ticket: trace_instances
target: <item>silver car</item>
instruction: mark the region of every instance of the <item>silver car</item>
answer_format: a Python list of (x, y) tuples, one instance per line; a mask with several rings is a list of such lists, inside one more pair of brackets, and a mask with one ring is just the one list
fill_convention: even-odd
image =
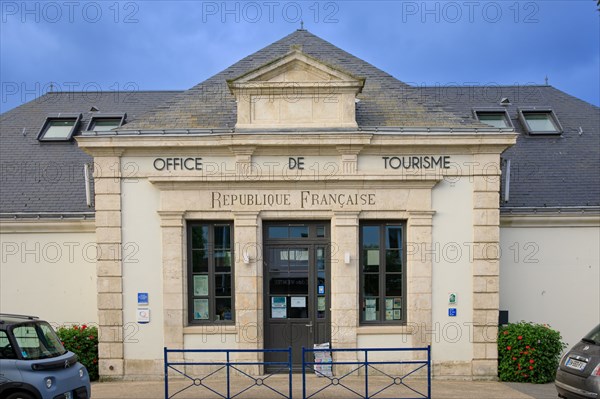
[(594, 398), (600, 398), (600, 323), (578, 343), (564, 355), (559, 364), (556, 375), (555, 384), (559, 397), (571, 399)]

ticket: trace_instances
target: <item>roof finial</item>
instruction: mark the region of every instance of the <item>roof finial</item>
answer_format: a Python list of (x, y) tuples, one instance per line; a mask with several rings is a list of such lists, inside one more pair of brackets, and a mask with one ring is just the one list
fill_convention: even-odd
[(53, 92), (53, 88), (54, 86), (53, 82), (51, 82), (49, 88), (49, 92)]
[(304, 30), (304, 23), (302, 19), (300, 22), (301, 27), (300, 25), (300, 30)]
[(549, 80), (547, 75), (546, 74), (545, 81), (545, 85), (548, 86)]

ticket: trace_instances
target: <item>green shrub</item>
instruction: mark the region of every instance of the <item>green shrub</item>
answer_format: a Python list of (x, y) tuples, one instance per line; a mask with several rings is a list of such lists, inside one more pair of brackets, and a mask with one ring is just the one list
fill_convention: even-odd
[(559, 332), (552, 329), (545, 325), (522, 322), (502, 326), (499, 330), (498, 343), (498, 370), (500, 381), (539, 383), (546, 383), (554, 381), (556, 371), (562, 350), (566, 347)]
[(98, 379), (98, 332), (96, 327), (84, 325), (76, 325), (69, 327), (61, 327), (56, 331), (65, 348), (78, 356), (79, 360), (87, 369), (91, 380), (94, 381)]

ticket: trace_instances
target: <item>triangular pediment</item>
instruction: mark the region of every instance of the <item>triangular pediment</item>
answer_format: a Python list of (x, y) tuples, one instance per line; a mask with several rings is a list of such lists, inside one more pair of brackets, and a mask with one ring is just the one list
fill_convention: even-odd
[(327, 72), (321, 68), (316, 67), (301, 60), (292, 60), (291, 62), (271, 70), (260, 75), (251, 80), (251, 82), (314, 82), (337, 81), (341, 81), (340, 77)]
[(294, 49), (281, 57), (266, 63), (261, 66), (227, 82), (230, 90), (236, 98), (237, 108), (237, 118), (236, 129), (329, 128), (356, 128), (355, 111), (355, 97), (363, 88), (365, 80), (307, 55), (298, 49)]
[(294, 83), (298, 84), (307, 83), (320, 83), (329, 82), (333, 85), (352, 86), (356, 87), (360, 89), (364, 84), (364, 79), (353, 75), (338, 68), (333, 67), (305, 54), (298, 49), (294, 49), (285, 55), (244, 74), (234, 79), (228, 81), (229, 85), (232, 90), (237, 87), (242, 87), (250, 84), (255, 87), (262, 84), (269, 87), (271, 82), (276, 85), (282, 83)]

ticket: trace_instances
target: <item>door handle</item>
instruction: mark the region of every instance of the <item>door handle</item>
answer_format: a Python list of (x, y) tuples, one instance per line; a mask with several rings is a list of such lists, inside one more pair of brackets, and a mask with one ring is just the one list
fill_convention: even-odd
[(309, 327), (309, 332), (312, 333), (312, 329), (313, 325), (312, 320), (310, 323), (305, 325), (307, 327)]

